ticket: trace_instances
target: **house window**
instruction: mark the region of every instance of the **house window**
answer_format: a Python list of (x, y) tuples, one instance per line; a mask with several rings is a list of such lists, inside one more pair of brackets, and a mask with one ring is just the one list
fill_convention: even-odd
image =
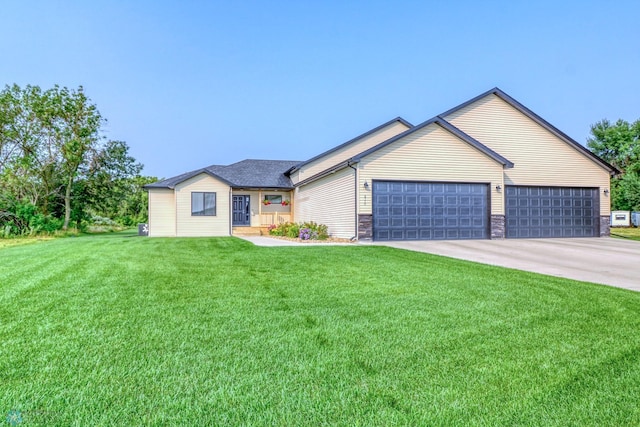
[(267, 203), (270, 204), (278, 204), (282, 203), (282, 196), (280, 195), (265, 195), (265, 201), (269, 202)]
[(191, 192), (191, 212), (192, 216), (216, 216), (216, 192)]

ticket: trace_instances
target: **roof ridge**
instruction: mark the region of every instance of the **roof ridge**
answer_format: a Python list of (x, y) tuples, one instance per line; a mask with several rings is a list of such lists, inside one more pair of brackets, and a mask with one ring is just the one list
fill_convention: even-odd
[(289, 172), (292, 172), (309, 163), (336, 151), (341, 148), (345, 147), (350, 144), (373, 133), (386, 127), (395, 122), (399, 122), (407, 126), (408, 126), (410, 130), (413, 126), (411, 123), (399, 116), (398, 116), (374, 128), (347, 141), (321, 153), (307, 160), (301, 162), (293, 167)]

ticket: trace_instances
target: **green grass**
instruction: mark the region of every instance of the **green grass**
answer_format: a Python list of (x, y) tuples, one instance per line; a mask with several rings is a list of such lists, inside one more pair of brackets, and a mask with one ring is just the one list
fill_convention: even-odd
[(0, 417), (21, 415), (23, 425), (345, 425), (349, 426), (444, 425), (640, 425), (640, 293), (388, 248), (359, 245), (263, 248), (232, 238), (154, 239), (122, 234), (61, 239), (0, 250)]
[(44, 236), (39, 236), (37, 237), (26, 237), (4, 238), (0, 238), (0, 249), (9, 247), (22, 245), (35, 243), (50, 240), (54, 237)]
[(620, 237), (635, 240), (640, 240), (640, 228), (630, 227), (632, 228), (620, 228), (614, 227), (616, 228), (611, 228), (611, 235), (614, 237)]

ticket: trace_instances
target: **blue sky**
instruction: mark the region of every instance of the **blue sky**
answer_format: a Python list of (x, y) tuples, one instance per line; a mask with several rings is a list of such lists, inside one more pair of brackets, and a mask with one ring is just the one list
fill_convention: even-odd
[(212, 164), (227, 164), (247, 158), (303, 160), (348, 140), (398, 115), (416, 124), (497, 86), (581, 143), (585, 143), (591, 124), (604, 118), (634, 120), (640, 117), (640, 1), (547, 1), (259, 1), (12, 1), (4, 2), (0, 18), (0, 84), (82, 87), (107, 119), (106, 137), (126, 141), (147, 175), (167, 177)]

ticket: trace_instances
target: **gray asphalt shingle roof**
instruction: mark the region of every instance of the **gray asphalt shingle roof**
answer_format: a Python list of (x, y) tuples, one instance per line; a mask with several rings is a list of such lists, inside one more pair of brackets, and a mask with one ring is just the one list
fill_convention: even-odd
[(231, 186), (238, 188), (263, 188), (292, 189), (293, 185), (289, 177), (284, 174), (284, 173), (301, 162), (299, 161), (263, 160), (248, 159), (229, 165), (213, 165), (150, 184), (146, 185), (145, 188), (173, 188), (178, 184), (190, 178), (203, 173), (207, 174), (221, 180)]

